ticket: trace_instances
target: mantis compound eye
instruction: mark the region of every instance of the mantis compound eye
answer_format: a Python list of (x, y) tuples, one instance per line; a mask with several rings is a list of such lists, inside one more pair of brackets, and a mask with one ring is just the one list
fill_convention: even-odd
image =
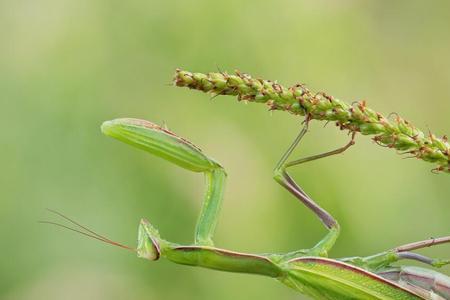
[(142, 219), (139, 226), (138, 235), (138, 242), (137, 253), (138, 257), (154, 261), (158, 260), (160, 257), (159, 234), (157, 230), (151, 225), (149, 221)]
[(101, 127), (102, 132), (106, 135), (110, 136), (131, 145), (144, 150), (186, 169), (196, 172), (203, 172), (212, 170), (221, 167), (218, 163), (204, 155), (201, 150), (190, 142), (178, 136), (174, 133), (151, 122), (139, 119), (123, 118), (104, 122)]

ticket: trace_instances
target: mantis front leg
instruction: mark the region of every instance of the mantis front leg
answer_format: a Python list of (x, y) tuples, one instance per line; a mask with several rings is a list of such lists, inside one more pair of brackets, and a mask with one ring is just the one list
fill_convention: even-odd
[(205, 176), (207, 184), (206, 192), (204, 198), (200, 214), (196, 225), (195, 236), (195, 245), (206, 245), (213, 246), (213, 242), (212, 240), (220, 211), (225, 183), (226, 178), (226, 174), (222, 167), (220, 166), (212, 170), (205, 172)]
[[(280, 160), (274, 171), (274, 178), (279, 184), (285, 188), (311, 210), (321, 221), (330, 232), (307, 253), (311, 255), (327, 256), (329, 251), (333, 246), (339, 235), (340, 227), (337, 221), (326, 210), (321, 207), (306, 194), (302, 189), (292, 178), (287, 172), (286, 169), (290, 167), (329, 156), (342, 153), (354, 144), (355, 133), (352, 134), (352, 137), (350, 142), (344, 146), (335, 150), (320, 154), (288, 162), (287, 161), (292, 152), (298, 145), (301, 140), (308, 130), (308, 118), (305, 122), (304, 126), (294, 141)], [(294, 252), (289, 257), (295, 257), (298, 253)], [(302, 252), (298, 254), (305, 254)]]
[(190, 171), (204, 173), (206, 181), (206, 190), (200, 214), (196, 226), (194, 241), (195, 245), (200, 245), (213, 246), (212, 240), (220, 211), (225, 183), (226, 177), (226, 172), (220, 164), (203, 154), (201, 150), (190, 142), (180, 137), (168, 130), (148, 121), (135, 119), (123, 118), (105, 122), (102, 126), (103, 133), (110, 136), (151, 153)]

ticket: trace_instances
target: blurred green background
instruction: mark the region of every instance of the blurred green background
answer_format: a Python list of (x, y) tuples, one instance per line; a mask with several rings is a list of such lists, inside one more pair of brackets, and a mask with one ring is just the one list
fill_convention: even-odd
[[(0, 218), (0, 299), (305, 299), (273, 280), (256, 276), (224, 273), (175, 265), (166, 261), (150, 262), (138, 259), (132, 254), (57, 228), (35, 223), (40, 219), (55, 219), (44, 208), (57, 209), (113, 239), (134, 245), (139, 218), (145, 217), (158, 227), (163, 237), (184, 243), (190, 243), (203, 191), (203, 175), (190, 173), (102, 135), (98, 127), (102, 121), (119, 117), (137, 117), (167, 124), (174, 131), (191, 140), (226, 167), (229, 179), (216, 240), (217, 246), (247, 252), (283, 252), (312, 246), (326, 232), (318, 220), (272, 180), (272, 168), (299, 130), (300, 119), (283, 112), (269, 113), (264, 105), (238, 103), (230, 97), (217, 97), (211, 102), (206, 94), (169, 86), (175, 67), (202, 72), (239, 69), (259, 77), (278, 80), (287, 86), (302, 81), (313, 90), (322, 90), (349, 102), (366, 99), (371, 107), (386, 114), (395, 111), (426, 131), (429, 126), (437, 135), (450, 134), (450, 1), (214, 1), (14, 0), (1, 0), (0, 5), (0, 29), (1, 171)], [(343, 155), (308, 164), (291, 172), (311, 195), (340, 221), (344, 230), (331, 256), (368, 255), (403, 243), (450, 234), (450, 176), (430, 174), (433, 165), (409, 159), (402, 159), (392, 151), (376, 146), (366, 137), (358, 137), (356, 145)], [(347, 136), (332, 126), (322, 129), (323, 124), (315, 123), (297, 155), (315, 154), (345, 144)], [(449, 257), (449, 246), (442, 246), (422, 252), (437, 257)]]

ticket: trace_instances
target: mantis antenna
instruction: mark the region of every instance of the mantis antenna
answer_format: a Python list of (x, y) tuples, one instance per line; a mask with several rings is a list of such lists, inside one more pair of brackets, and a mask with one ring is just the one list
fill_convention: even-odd
[(38, 221), (38, 223), (54, 225), (55, 226), (76, 232), (83, 235), (103, 242), (108, 244), (132, 251), (136, 252), (136, 249), (117, 242), (113, 241), (109, 239), (104, 236), (97, 233), (85, 226), (81, 224), (61, 213), (55, 210), (47, 208), (47, 212), (48, 211), (58, 216), (71, 223), (80, 229), (73, 228), (69, 226), (59, 223), (51, 221), (41, 220), (43, 221)]

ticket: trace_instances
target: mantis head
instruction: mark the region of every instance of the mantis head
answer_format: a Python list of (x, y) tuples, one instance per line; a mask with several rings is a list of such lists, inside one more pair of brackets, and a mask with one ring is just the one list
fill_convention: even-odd
[(138, 257), (154, 261), (159, 259), (160, 255), (160, 237), (158, 232), (150, 223), (150, 222), (145, 219), (141, 219), (138, 232), (138, 245), (136, 250)]

